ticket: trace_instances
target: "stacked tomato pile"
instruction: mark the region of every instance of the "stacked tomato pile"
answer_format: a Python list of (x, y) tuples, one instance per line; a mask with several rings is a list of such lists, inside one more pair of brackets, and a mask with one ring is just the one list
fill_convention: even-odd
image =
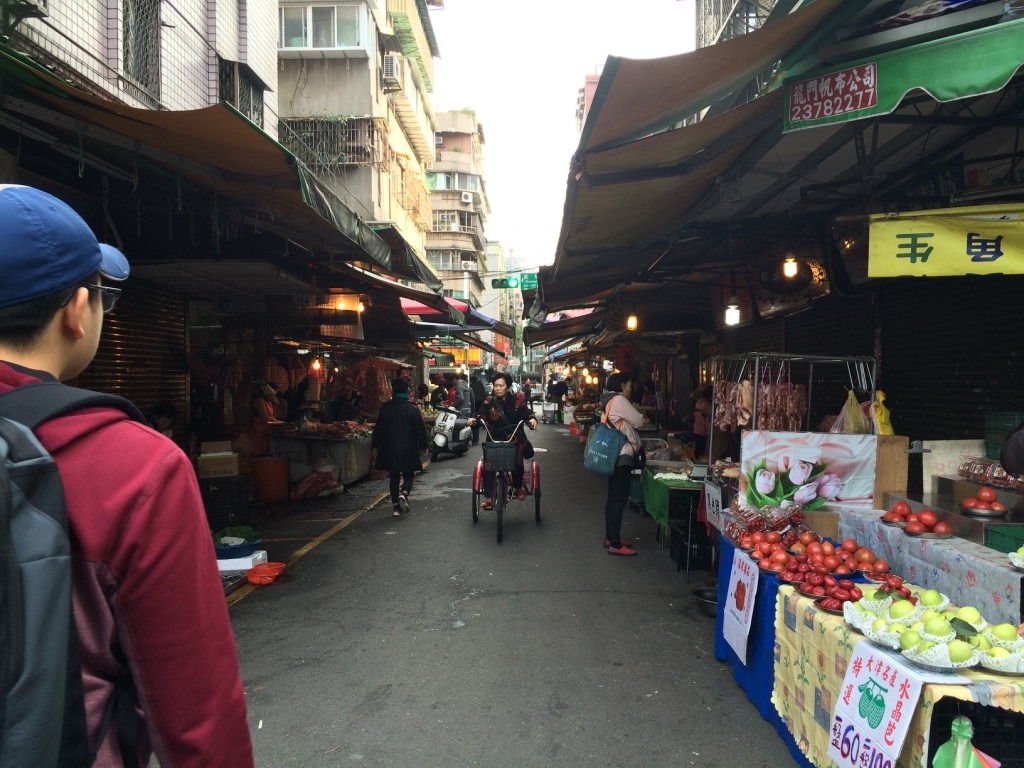
[(995, 490), (988, 486), (984, 486), (978, 490), (976, 497), (967, 497), (961, 501), (961, 506), (969, 509), (988, 510), (996, 512), (1006, 512), (1006, 507), (997, 500), (997, 495)]
[(890, 566), (884, 559), (878, 558), (870, 548), (860, 546), (854, 538), (846, 538), (839, 547), (828, 541), (809, 541), (804, 544), (804, 551), (794, 554), (795, 565), (779, 574), (779, 578), (796, 584), (799, 591), (828, 600), (822, 603), (822, 607), (831, 610), (841, 609), (842, 603), (861, 599), (861, 590), (847, 577), (859, 572), (876, 579), (884, 577), (889, 572)]
[(904, 501), (897, 501), (890, 510), (884, 513), (881, 518), (883, 522), (892, 523), (905, 523), (904, 532), (909, 533), (921, 533), (952, 534), (952, 528), (947, 522), (938, 520), (937, 514), (932, 510), (924, 509), (914, 512), (908, 503)]

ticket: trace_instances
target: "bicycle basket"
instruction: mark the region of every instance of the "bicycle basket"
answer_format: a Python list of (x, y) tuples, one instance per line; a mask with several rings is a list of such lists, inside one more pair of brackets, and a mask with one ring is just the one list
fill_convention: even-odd
[(513, 471), (516, 467), (516, 459), (518, 446), (513, 442), (491, 442), (483, 444), (484, 462), (490, 466), (490, 468), (496, 471)]

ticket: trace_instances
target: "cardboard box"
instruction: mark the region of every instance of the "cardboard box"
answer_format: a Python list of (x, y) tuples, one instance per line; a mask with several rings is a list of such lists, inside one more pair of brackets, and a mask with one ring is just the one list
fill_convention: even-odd
[(231, 450), (232, 446), (230, 441), (218, 441), (201, 443), (201, 454), (198, 460), (198, 478), (232, 477), (239, 475), (239, 455)]
[(248, 570), (256, 565), (268, 562), (267, 552), (263, 550), (255, 550), (252, 555), (240, 558), (222, 559), (217, 559), (218, 567), (220, 572), (235, 572)]
[(815, 531), (819, 536), (830, 539), (834, 541), (838, 539), (839, 521), (839, 515), (838, 511), (825, 509), (804, 512), (804, 519), (805, 525)]

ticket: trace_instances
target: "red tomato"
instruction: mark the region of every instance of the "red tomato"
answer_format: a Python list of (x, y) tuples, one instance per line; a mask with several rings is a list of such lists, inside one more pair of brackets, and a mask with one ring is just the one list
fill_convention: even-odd
[(927, 510), (921, 510), (918, 514), (918, 520), (928, 528), (933, 528), (938, 521), (938, 518), (935, 512), (925, 509)]
[(891, 511), (895, 512), (903, 516), (909, 515), (912, 511), (910, 506), (907, 502), (903, 501), (897, 501), (893, 506)]
[(921, 522), (917, 521), (911, 521), (913, 522), (908, 522), (904, 530), (907, 533), (922, 533), (926, 532), (926, 528)]
[(859, 547), (859, 546), (856, 540), (852, 538), (848, 538), (843, 541), (841, 545), (842, 549), (848, 552), (855, 552)]
[(948, 534), (953, 532), (950, 524), (943, 521), (938, 521), (931, 531), (937, 534)]
[(1006, 507), (998, 501), (994, 501), (990, 503), (990, 509), (994, 511), (1005, 511)]
[(968, 497), (963, 499), (961, 503), (963, 507), (974, 508), (978, 504), (978, 499), (974, 497)]
[(997, 498), (997, 494), (991, 487), (984, 486), (977, 491), (977, 498), (982, 501), (989, 502), (995, 501)]

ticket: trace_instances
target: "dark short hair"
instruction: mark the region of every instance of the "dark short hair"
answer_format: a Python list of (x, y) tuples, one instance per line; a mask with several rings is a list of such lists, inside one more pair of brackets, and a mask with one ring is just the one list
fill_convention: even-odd
[(492, 384), (499, 379), (505, 380), (507, 387), (511, 388), (513, 381), (512, 377), (509, 373), (505, 372), (498, 372), (493, 376), (491, 380)]
[(409, 382), (403, 377), (399, 377), (393, 381), (392, 385), (393, 393), (398, 394), (406, 394), (409, 390)]
[(606, 381), (606, 388), (608, 391), (621, 393), (626, 385), (632, 378), (630, 374), (625, 372), (618, 372), (610, 375)]
[[(78, 288), (99, 282), (100, 272), (95, 272), (84, 281), (73, 286), (23, 302), (0, 308), (0, 341), (18, 349), (27, 349), (39, 340), (45, 328)], [(100, 301), (101, 297), (90, 292), (90, 301), (95, 300)]]

